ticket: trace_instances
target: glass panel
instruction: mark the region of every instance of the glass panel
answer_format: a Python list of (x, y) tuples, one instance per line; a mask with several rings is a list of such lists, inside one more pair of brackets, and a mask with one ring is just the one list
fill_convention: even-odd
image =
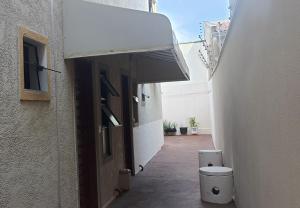
[(107, 90), (109, 91), (111, 95), (116, 96), (120, 96), (118, 92), (117, 91), (105, 76), (101, 75), (101, 81), (104, 85)]
[(105, 116), (109, 121), (112, 125), (116, 127), (116, 126), (120, 126), (121, 124), (116, 117), (108, 107), (104, 105), (102, 105), (102, 111)]
[(37, 47), (36, 47), (33, 45), (24, 42), (24, 88), (27, 89), (35, 90), (39, 90), (41, 89), (39, 75), (39, 70), (38, 68), (39, 64)]

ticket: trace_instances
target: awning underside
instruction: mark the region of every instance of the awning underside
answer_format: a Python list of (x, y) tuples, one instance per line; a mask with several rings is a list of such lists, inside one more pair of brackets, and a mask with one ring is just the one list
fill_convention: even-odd
[(187, 80), (190, 75), (186, 72), (182, 71), (179, 64), (175, 58), (174, 51), (172, 50), (166, 50), (164, 51), (149, 52), (143, 53), (139, 53), (136, 63), (137, 63), (137, 79), (139, 83), (146, 83), (161, 82), (178, 81)]
[(85, 57), (119, 54), (134, 54), (138, 57), (137, 62), (138, 67), (137, 72), (139, 83), (153, 82), (180, 81), (189, 79), (188, 68), (182, 55), (177, 42), (173, 34), (171, 25), (168, 19), (163, 15), (121, 8), (103, 5), (101, 4), (88, 2), (83, 0), (64, 0), (64, 55), (66, 59)]

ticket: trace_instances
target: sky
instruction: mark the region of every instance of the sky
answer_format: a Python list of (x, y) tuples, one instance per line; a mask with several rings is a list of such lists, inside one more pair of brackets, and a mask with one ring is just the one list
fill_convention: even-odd
[(228, 0), (158, 0), (158, 12), (168, 16), (171, 22), (177, 38), (180, 43), (185, 42), (195, 41), (199, 40), (200, 28), (200, 24), (204, 21), (208, 21), (228, 19), (229, 15), (228, 4), (229, 6)]

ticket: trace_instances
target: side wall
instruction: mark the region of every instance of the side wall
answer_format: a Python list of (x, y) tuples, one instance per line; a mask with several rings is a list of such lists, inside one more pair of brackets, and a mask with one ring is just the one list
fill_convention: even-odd
[(199, 133), (204, 134), (211, 134), (211, 123), (210, 104), (208, 82), (208, 71), (205, 66), (202, 62), (199, 56), (199, 50), (203, 48), (202, 43), (197, 42), (195, 43), (191, 43), (181, 44), (180, 47), (189, 68), (190, 72), (190, 81), (167, 83), (162, 83), (162, 92), (163, 114), (163, 119), (166, 120), (177, 123), (178, 127), (185, 126), (189, 126), (188, 121), (190, 117), (195, 117), (199, 123)]
[(223, 149), (225, 154), (225, 164), (234, 168), (237, 207), (242, 208), (283, 208), (299, 208), (300, 204), (299, 194), (300, 178), (300, 142), (299, 138), (300, 120), (300, 73), (299, 69), (300, 61), (300, 44), (299, 40), (300, 34), (299, 21), (300, 2), (296, 0), (267, 0), (263, 1), (257, 0), (247, 0), (239, 2), (218, 68), (213, 78), (214, 102), (216, 131), (215, 139), (217, 147)]
[[(64, 65), (63, 54), (62, 13), (62, 0), (44, 0), (26, 1), (16, 0), (14, 1), (0, 1), (0, 127), (0, 208), (63, 207), (77, 208), (77, 183), (75, 154), (73, 96), (72, 71), (68, 71)], [(51, 68), (62, 72), (61, 74), (51, 73), (51, 102), (28, 101), (20, 102), (19, 90), (18, 55), (18, 32), (19, 26), (23, 26), (42, 34), (48, 37), (51, 55)]]
[[(140, 170), (139, 165), (145, 166), (161, 148), (164, 143), (162, 115), (161, 87), (160, 84), (146, 84), (142, 85), (139, 85), (138, 91), (138, 95), (140, 102), (138, 107), (139, 109), (139, 125), (133, 129), (134, 143), (135, 167), (136, 173)], [(141, 96), (142, 92), (151, 98), (146, 98), (145, 102), (142, 102), (142, 98)]]

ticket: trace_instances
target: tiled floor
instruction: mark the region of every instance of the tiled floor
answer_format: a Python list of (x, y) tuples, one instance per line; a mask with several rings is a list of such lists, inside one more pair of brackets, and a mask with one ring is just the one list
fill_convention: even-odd
[(197, 151), (200, 149), (209, 149), (213, 148), (211, 137), (207, 135), (201, 136), (187, 136), (165, 137), (165, 144), (161, 151), (150, 161), (143, 172), (132, 178), (132, 189), (120, 197), (112, 204), (110, 208), (234, 208), (234, 204), (226, 205), (214, 205), (201, 202), (199, 188), (198, 161)]

